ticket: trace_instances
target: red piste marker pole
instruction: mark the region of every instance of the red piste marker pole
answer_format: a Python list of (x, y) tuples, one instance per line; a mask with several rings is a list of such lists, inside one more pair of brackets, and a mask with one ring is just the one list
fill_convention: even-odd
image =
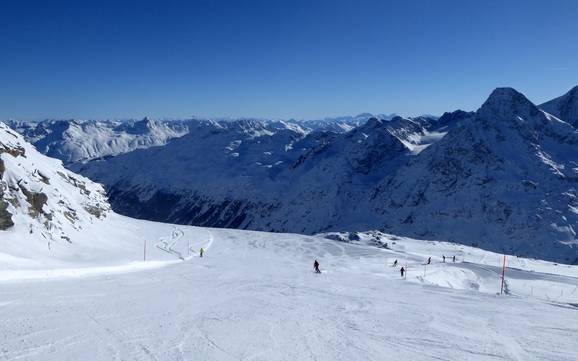
[(503, 294), (505, 278), (506, 260), (506, 256), (504, 253), (503, 260), (502, 278), (501, 283), (501, 290), (500, 294)]

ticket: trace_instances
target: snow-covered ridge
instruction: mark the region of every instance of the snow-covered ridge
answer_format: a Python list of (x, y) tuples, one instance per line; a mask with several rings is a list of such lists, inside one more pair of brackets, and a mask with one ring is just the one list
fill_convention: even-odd
[(578, 127), (578, 85), (569, 91), (565, 94), (559, 97), (549, 101), (540, 105), (540, 108), (553, 115), (571, 124), (576, 127)]
[(187, 133), (188, 129), (186, 123), (173, 121), (169, 122), (156, 121), (145, 118), (140, 121), (118, 122), (108, 121), (66, 120), (51, 120), (40, 122), (23, 122), (13, 121), (9, 125), (24, 135), (27, 140), (35, 145), (39, 151), (49, 156), (60, 159), (66, 164), (81, 162), (97, 158), (112, 156), (138, 149), (163, 145), (172, 139), (177, 138)]
[(201, 127), (212, 127), (216, 129), (227, 129), (233, 131), (237, 130), (253, 136), (270, 135), (278, 131), (287, 130), (302, 134), (311, 132), (328, 131), (338, 133), (342, 133), (366, 122), (373, 115), (369, 114), (361, 114), (355, 117), (341, 117), (322, 120), (292, 120), (254, 119), (245, 118), (235, 119), (209, 119), (197, 118), (182, 120), (155, 120), (147, 118), (140, 120), (48, 120), (37, 122), (12, 120), (8, 121), (8, 125), (20, 133), (42, 153), (62, 160), (66, 166), (77, 163), (83, 163), (90, 160), (114, 156), (135, 150), (164, 145), (169, 142)]

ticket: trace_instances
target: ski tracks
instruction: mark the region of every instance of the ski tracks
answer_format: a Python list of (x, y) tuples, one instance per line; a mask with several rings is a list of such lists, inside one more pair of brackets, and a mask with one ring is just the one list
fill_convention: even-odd
[(108, 347), (112, 354), (114, 360), (128, 360), (123, 354), (126, 349), (126, 345), (130, 347), (131, 351), (129, 351), (129, 359), (138, 360), (142, 360), (147, 359), (153, 361), (159, 361), (159, 360), (148, 347), (141, 343), (130, 341), (130, 338), (123, 332), (119, 330), (115, 330), (99, 321), (96, 317), (90, 314), (86, 314), (87, 317), (95, 327), (93, 329), (105, 338), (109, 340)]

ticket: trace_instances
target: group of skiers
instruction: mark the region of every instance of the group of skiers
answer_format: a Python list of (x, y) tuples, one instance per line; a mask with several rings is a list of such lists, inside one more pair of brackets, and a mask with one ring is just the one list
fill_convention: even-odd
[[(317, 259), (315, 259), (314, 264), (313, 263), (315, 273), (321, 273), (320, 269), (319, 268), (320, 265)], [(406, 273), (406, 269), (402, 266), (400, 269), (400, 273), (402, 278), (404, 277)], [(432, 261), (432, 257), (428, 257), (427, 262), (426, 260), (426, 265), (430, 265)], [(398, 265), (398, 261), (396, 258), (393, 263), (392, 267), (396, 267)], [(442, 255), (443, 264), (444, 263), (446, 262), (446, 256)], [(456, 263), (456, 259), (455, 254), (452, 258), (452, 262)]]
[[(400, 273), (402, 278), (405, 276), (407, 271), (405, 267), (402, 266), (400, 269)], [(430, 257), (429, 256), (425, 264), (426, 265), (430, 265), (432, 261), (432, 258)], [(396, 267), (398, 264), (397, 258), (393, 263), (393, 265), (391, 266)], [(446, 257), (447, 256), (443, 255), (442, 256), (443, 263), (447, 262), (446, 261)], [(456, 263), (456, 259), (455, 254), (452, 258), (452, 262)]]

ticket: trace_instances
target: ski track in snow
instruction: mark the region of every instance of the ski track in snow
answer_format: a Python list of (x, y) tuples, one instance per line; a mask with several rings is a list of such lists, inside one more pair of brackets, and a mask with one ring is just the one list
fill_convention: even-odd
[[(163, 267), (120, 273), (108, 270), (86, 277), (0, 282), (0, 360), (343, 360), (577, 360), (578, 354), (575, 344), (577, 308), (514, 292), (500, 297), (487, 284), (499, 286), (499, 272), (495, 266), (470, 262), (442, 263), (435, 258), (423, 277), (423, 252), (434, 252), (436, 244), (425, 243), (417, 249), (409, 242), (397, 241), (398, 250), (384, 250), (362, 244), (348, 244), (308, 236), (195, 228), (192, 246), (207, 250), (204, 259), (195, 254), (182, 261), (163, 261)], [(520, 270), (508, 270), (510, 287), (519, 291), (521, 282), (533, 281), (576, 284), (574, 277)], [(188, 227), (182, 227), (184, 232), (172, 247), (180, 252), (188, 251), (189, 240)], [(450, 289), (458, 283), (459, 277), (472, 277), (481, 289)], [(402, 264), (409, 263), (408, 279), (400, 279), (398, 268), (390, 265), (396, 257)], [(325, 273), (318, 275), (312, 272), (312, 261), (318, 258)]]

